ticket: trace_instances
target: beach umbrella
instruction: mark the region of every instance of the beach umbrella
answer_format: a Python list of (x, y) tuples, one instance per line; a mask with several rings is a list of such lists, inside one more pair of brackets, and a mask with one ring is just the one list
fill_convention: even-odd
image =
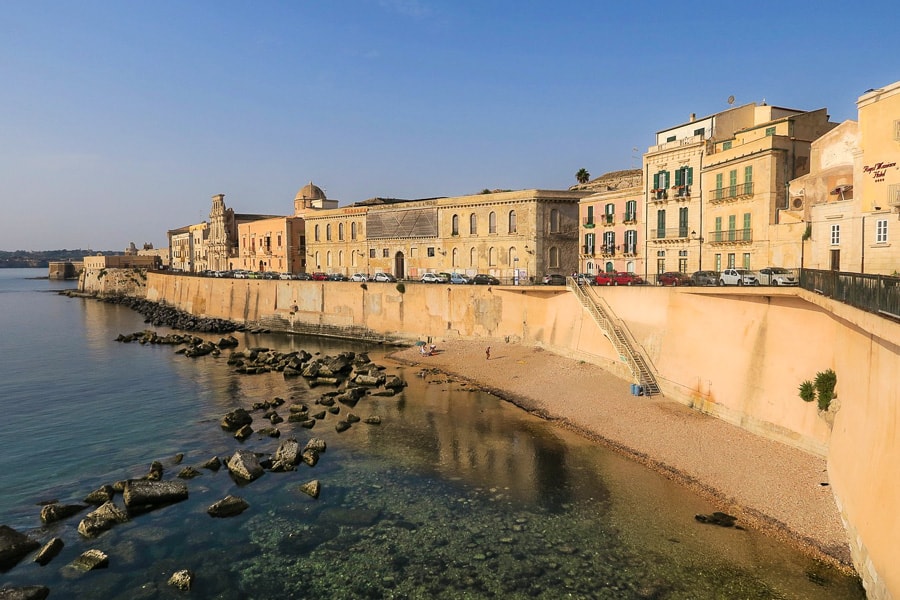
[(418, 340), (415, 345), (418, 346), (422, 346), (426, 345), (426, 342), (424, 341)]

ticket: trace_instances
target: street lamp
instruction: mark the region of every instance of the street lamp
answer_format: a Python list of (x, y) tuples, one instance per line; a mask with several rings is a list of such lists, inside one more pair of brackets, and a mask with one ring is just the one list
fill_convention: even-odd
[(691, 232), (691, 238), (698, 241), (698, 270), (702, 270), (702, 243), (704, 242), (704, 238), (702, 236), (698, 236), (697, 232), (693, 229)]
[(516, 255), (516, 257), (514, 257), (514, 285), (517, 286), (519, 285), (519, 276), (518, 263), (519, 259)]

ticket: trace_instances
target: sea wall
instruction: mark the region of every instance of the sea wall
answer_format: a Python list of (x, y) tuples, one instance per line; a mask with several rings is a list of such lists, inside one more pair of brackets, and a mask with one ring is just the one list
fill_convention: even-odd
[[(893, 507), (900, 506), (900, 483), (895, 472), (900, 460), (898, 392), (892, 375), (900, 371), (900, 325), (798, 289), (754, 289), (591, 288), (623, 322), (655, 366), (664, 395), (765, 436), (827, 457), (829, 481), (847, 530), (854, 561), (871, 598), (888, 599), (900, 595), (900, 522)], [(563, 355), (603, 366), (629, 379), (629, 374), (605, 336), (571, 291), (554, 287), (472, 286), (216, 279), (148, 273), (145, 281), (127, 272), (114, 280), (107, 271), (101, 279), (94, 275), (83, 279), (85, 291), (115, 292), (115, 280), (135, 294), (203, 316), (223, 318), (284, 331), (402, 343), (429, 338), (484, 339), (485, 345), (510, 342), (541, 346)], [(828, 413), (819, 412), (815, 403), (802, 403), (797, 392), (800, 383), (829, 368), (837, 372), (837, 399)]]

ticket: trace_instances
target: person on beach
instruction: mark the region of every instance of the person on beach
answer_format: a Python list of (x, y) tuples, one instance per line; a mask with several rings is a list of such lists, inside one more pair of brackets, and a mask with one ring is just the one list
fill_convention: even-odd
[(490, 360), (490, 351), (491, 349), (489, 345), (486, 350), (486, 360)]

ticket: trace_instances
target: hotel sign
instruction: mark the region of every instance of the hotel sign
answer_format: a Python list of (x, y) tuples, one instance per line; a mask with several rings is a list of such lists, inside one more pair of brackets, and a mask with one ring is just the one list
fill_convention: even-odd
[(872, 176), (874, 182), (883, 182), (885, 178), (887, 170), (890, 169), (897, 170), (897, 162), (891, 162), (887, 163), (883, 162), (879, 162), (873, 165), (863, 165), (863, 172)]

